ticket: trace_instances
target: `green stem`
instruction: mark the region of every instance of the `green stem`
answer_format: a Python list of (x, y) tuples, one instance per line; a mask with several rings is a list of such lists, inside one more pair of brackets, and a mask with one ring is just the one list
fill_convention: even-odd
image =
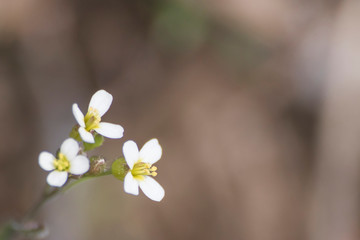
[(92, 175), (84, 175), (80, 178), (69, 182), (61, 188), (57, 188), (51, 187), (47, 184), (42, 195), (40, 198), (19, 223), (11, 221), (7, 223), (0, 227), (0, 240), (8, 240), (14, 237), (16, 233), (20, 233), (21, 226), (28, 221), (34, 218), (44, 204), (55, 196), (68, 190), (79, 183), (83, 182), (90, 179), (103, 176), (111, 175), (112, 173), (111, 168), (101, 173)]
[(111, 175), (112, 173), (111, 169), (108, 170), (96, 175), (85, 175), (79, 179), (71, 182), (66, 185), (60, 189), (60, 192), (64, 192), (68, 190), (74, 186), (80, 183), (90, 179), (99, 177), (104, 176)]
[(16, 231), (13, 228), (11, 222), (9, 222), (5, 224), (1, 227), (0, 232), (0, 240), (5, 240), (10, 239), (14, 236)]
[(47, 184), (42, 195), (38, 202), (30, 209), (23, 219), (23, 223), (24, 222), (31, 219), (36, 215), (39, 210), (45, 203), (56, 195), (60, 192), (60, 189), (58, 188), (52, 188), (49, 186)]
[(36, 215), (38, 211), (43, 205), (45, 203), (49, 200), (55, 196), (60, 193), (63, 193), (79, 183), (83, 182), (90, 179), (103, 176), (109, 175), (112, 173), (111, 169), (95, 175), (84, 175), (80, 178), (76, 180), (68, 182), (67, 184), (60, 188), (54, 188), (49, 190), (49, 185), (45, 190), (43, 195), (40, 199), (28, 213), (24, 219), (28, 220), (32, 218)]

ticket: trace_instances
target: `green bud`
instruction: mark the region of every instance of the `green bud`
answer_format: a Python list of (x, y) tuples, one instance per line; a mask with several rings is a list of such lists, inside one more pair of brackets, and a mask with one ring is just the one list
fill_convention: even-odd
[(79, 125), (75, 125), (72, 129), (69, 135), (69, 137), (70, 137), (80, 142), (83, 140), (81, 138), (78, 131), (79, 127)]
[(95, 133), (94, 137), (95, 141), (95, 143), (88, 143), (84, 142), (84, 151), (89, 151), (95, 148), (99, 147), (103, 144), (104, 140), (104, 137), (103, 136), (96, 133)]
[(125, 177), (129, 170), (129, 168), (124, 158), (119, 158), (115, 160), (112, 165), (112, 172), (113, 176), (122, 181), (123, 181)]

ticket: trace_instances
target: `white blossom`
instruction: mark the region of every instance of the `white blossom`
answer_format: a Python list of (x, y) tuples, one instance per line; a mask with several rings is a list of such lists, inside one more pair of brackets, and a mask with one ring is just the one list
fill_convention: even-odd
[(139, 152), (137, 145), (134, 141), (127, 141), (123, 146), (123, 153), (126, 161), (130, 169), (126, 175), (124, 181), (124, 188), (125, 192), (135, 195), (139, 195), (139, 186), (144, 193), (144, 194), (152, 200), (157, 201), (161, 201), (165, 195), (165, 191), (158, 182), (154, 180), (151, 176), (155, 177), (157, 174), (156, 172), (157, 168), (152, 165), (160, 159), (162, 154), (162, 149), (157, 139), (151, 139), (144, 145)]
[(73, 114), (76, 120), (79, 125), (79, 134), (84, 142), (93, 143), (95, 142), (92, 132), (95, 131), (99, 134), (106, 137), (115, 139), (122, 138), (124, 130), (122, 126), (115, 124), (104, 122), (101, 121), (101, 117), (107, 112), (111, 105), (113, 99), (112, 95), (104, 90), (98, 90), (92, 97), (89, 104), (87, 113), (85, 117), (75, 102), (72, 107)]
[(79, 151), (79, 145), (73, 138), (67, 138), (62, 144), (57, 158), (49, 152), (44, 151), (40, 153), (38, 161), (41, 168), (47, 171), (51, 171), (47, 178), (47, 183), (52, 186), (56, 187), (60, 187), (64, 185), (68, 178), (69, 173), (76, 175), (80, 175), (86, 173), (90, 167), (90, 163), (87, 157), (82, 155), (78, 155)]

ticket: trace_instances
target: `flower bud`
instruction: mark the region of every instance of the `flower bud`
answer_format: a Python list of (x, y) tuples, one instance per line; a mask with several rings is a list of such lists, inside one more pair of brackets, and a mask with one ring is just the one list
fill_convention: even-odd
[(129, 168), (124, 158), (119, 158), (115, 160), (112, 165), (112, 172), (113, 176), (122, 181), (123, 181), (126, 175), (129, 170)]
[(85, 142), (83, 143), (84, 147), (84, 151), (88, 151), (101, 146), (102, 145), (104, 141), (104, 137), (102, 135), (95, 133), (93, 134), (95, 134), (94, 138), (95, 142), (93, 143), (89, 143)]

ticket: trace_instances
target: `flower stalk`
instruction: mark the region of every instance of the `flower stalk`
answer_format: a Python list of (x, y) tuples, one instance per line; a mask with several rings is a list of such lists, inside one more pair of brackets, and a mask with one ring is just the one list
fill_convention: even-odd
[(3, 225), (0, 229), (0, 240), (7, 240), (12, 239), (15, 235), (20, 234), (28, 236), (31, 233), (35, 238), (36, 233), (41, 234), (43, 233), (39, 231), (44, 227), (37, 224), (37, 228), (26, 229), (29, 228), (26, 226), (39, 212), (44, 205), (46, 203), (54, 197), (67, 191), (71, 188), (78, 184), (86, 181), (92, 179), (109, 175), (113, 174), (112, 173), (111, 168), (100, 173), (92, 174), (85, 174), (80, 177), (70, 176), (71, 181), (69, 181), (63, 186), (59, 188), (57, 187), (53, 187), (46, 185), (42, 194), (38, 201), (35, 203), (25, 215), (22, 220), (18, 222), (14, 221), (11, 221)]

